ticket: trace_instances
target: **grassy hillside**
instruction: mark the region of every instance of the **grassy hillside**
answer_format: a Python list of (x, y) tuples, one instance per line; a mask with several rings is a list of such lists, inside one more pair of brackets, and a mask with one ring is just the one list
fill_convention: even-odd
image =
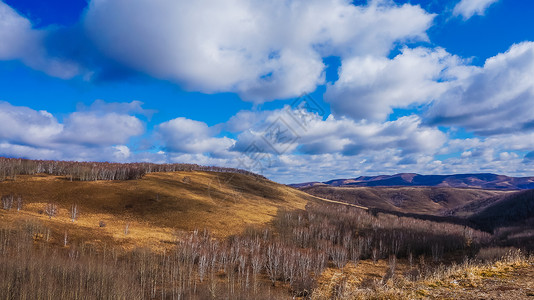
[(377, 208), (390, 211), (407, 213), (439, 215), (448, 210), (469, 203), (512, 192), (489, 190), (471, 189), (449, 188), (421, 187), (335, 187), (322, 185), (303, 188), (301, 190), (316, 196), (329, 199), (346, 202), (372, 208)]
[[(71, 181), (66, 177), (47, 175), (20, 175), (17, 179), (0, 182), (0, 195), (21, 195), (23, 200), (23, 209), (17, 213), (15, 203), (10, 211), (0, 210), (0, 222), (7, 223), (22, 222), (26, 219), (36, 217), (57, 232), (68, 232), (69, 239), (83, 238), (97, 241), (108, 240), (127, 246), (136, 245), (162, 245), (174, 241), (176, 231), (208, 228), (214, 235), (222, 237), (240, 232), (249, 224), (265, 224), (272, 220), (279, 208), (290, 209), (302, 209), (313, 197), (302, 192), (258, 177), (244, 174), (191, 171), (166, 173), (153, 173), (146, 175), (141, 179), (122, 181)], [(56, 216), (50, 217), (46, 214), (47, 203), (57, 204), (58, 212)], [(77, 220), (71, 223), (70, 211), (73, 204), (77, 205), (79, 212)], [(63, 236), (54, 237), (59, 244)]]

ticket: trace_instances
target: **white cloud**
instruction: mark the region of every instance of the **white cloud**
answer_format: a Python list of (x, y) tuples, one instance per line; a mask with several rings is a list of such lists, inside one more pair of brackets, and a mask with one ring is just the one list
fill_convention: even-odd
[(425, 127), (421, 126), (421, 121), (418, 116), (412, 115), (413, 116), (403, 117), (397, 120), (383, 123), (361, 122), (355, 122), (352, 120), (343, 118), (338, 120), (331, 116), (324, 121), (318, 120), (311, 122), (307, 131), (299, 142), (301, 146), (300, 150), (305, 153), (312, 154), (317, 154), (338, 152), (346, 155), (367, 154), (373, 151), (387, 149), (401, 149), (403, 155), (414, 153), (435, 153), (446, 140), (446, 135), (437, 129)]
[[(424, 154), (422, 153), (433, 154), (446, 142), (446, 135), (438, 129), (423, 126), (419, 117), (415, 115), (400, 118), (394, 121), (384, 122), (355, 121), (344, 117), (338, 119), (331, 115), (324, 120), (316, 114), (308, 114), (306, 123), (296, 123), (289, 113), (296, 114), (288, 107), (268, 113), (265, 111), (256, 113), (256, 123), (249, 129), (240, 134), (233, 150), (244, 152), (250, 151), (250, 144), (265, 152), (276, 154), (289, 154), (296, 150), (301, 153), (315, 155), (330, 153), (338, 153), (350, 156), (369, 153), (374, 151), (386, 149), (402, 149), (402, 155), (408, 155), (413, 153)], [(282, 134), (279, 138), (272, 140), (267, 136), (271, 133), (273, 127), (279, 126)], [(253, 113), (240, 112), (237, 116), (247, 116), (243, 119), (248, 120), (252, 118)], [(237, 119), (231, 119), (231, 123), (235, 123)]]
[(79, 73), (79, 68), (77, 64), (73, 62), (57, 58), (49, 57), (45, 48), (44, 42), (47, 32), (42, 30), (34, 30), (29, 20), (21, 16), (13, 9), (0, 0), (0, 60), (19, 60), (30, 67), (44, 72), (55, 77), (66, 78), (71, 78)]
[(174, 81), (190, 89), (205, 92), (237, 92), (246, 100), (258, 102), (280, 98), (289, 98), (314, 90), (317, 85), (324, 82), (324, 65), (321, 58), (332, 55), (349, 56), (375, 54), (387, 54), (396, 42), (427, 39), (426, 32), (434, 18), (418, 6), (405, 5), (397, 6), (392, 1), (380, 0), (371, 1), (365, 6), (356, 6), (345, 0), (282, 1), (236, 0), (222, 2), (213, 0), (191, 1), (164, 0), (160, 1), (137, 0), (133, 1), (119, 0), (115, 1), (93, 0), (90, 5), (84, 21), (85, 29), (98, 48), (108, 56), (129, 67), (156, 77)]
[(0, 1), (0, 59), (16, 59), (21, 51), (36, 38), (32, 32), (31, 23), (26, 19), (20, 16), (12, 9), (7, 5)]
[(465, 21), (475, 15), (484, 15), (486, 10), (493, 4), (500, 0), (462, 0), (453, 8), (453, 15), (458, 16), (462, 16)]
[(232, 139), (225, 137), (220, 138), (214, 137), (217, 133), (215, 129), (209, 127), (206, 123), (181, 117), (163, 123), (158, 125), (157, 132), (158, 137), (163, 141), (164, 147), (171, 152), (191, 154), (211, 153), (215, 155), (228, 155), (227, 150), (235, 143)]
[(69, 115), (64, 124), (65, 128), (58, 140), (62, 142), (95, 145), (114, 145), (127, 143), (132, 136), (137, 136), (143, 134), (144, 130), (144, 125), (137, 117), (128, 115), (123, 115), (115, 113), (100, 114), (91, 112), (74, 112)]
[(149, 118), (157, 111), (143, 108), (142, 106), (144, 103), (140, 101), (122, 102), (115, 102), (109, 103), (99, 99), (96, 100), (88, 107), (82, 104), (77, 105), (77, 111), (89, 112), (102, 113), (104, 114), (109, 113), (115, 113), (124, 115), (127, 114), (136, 114), (143, 115)]
[(131, 154), (128, 147), (124, 145), (129, 142), (130, 138), (144, 134), (144, 125), (137, 117), (112, 112), (104, 113), (96, 111), (73, 112), (67, 116), (62, 124), (53, 115), (46, 111), (37, 111), (27, 107), (14, 106), (6, 102), (0, 102), (0, 123), (4, 124), (0, 129), (0, 155), (19, 156), (40, 159), (47, 158), (81, 160), (86, 159), (98, 160), (103, 159), (118, 161), (127, 160)]
[(116, 149), (115, 156), (115, 161), (126, 161), (131, 157), (131, 153), (130, 148), (124, 145), (117, 145), (119, 146), (115, 146), (112, 148)]
[(516, 133), (534, 130), (534, 42), (524, 42), (513, 46), (506, 52), (488, 59), (482, 68), (471, 67), (470, 75), (463, 79), (457, 81), (455, 86), (443, 94), (439, 98), (431, 107), (425, 117), (427, 123), (434, 125), (446, 125), (462, 127), (469, 131), (485, 136), (507, 133)]
[(223, 2), (212, 0), (191, 1), (107, 0), (93, 0), (77, 26), (66, 28), (33, 29), (29, 20), (19, 15), (0, 0), (0, 60), (18, 59), (31, 67), (57, 77), (68, 78), (82, 74), (86, 79), (103, 80), (124, 76), (128, 73), (143, 72), (155, 77), (173, 81), (188, 89), (207, 93), (224, 92), (235, 92), (248, 101), (259, 102), (298, 96), (304, 92), (311, 92), (325, 80), (323, 58), (334, 55), (344, 59), (371, 55), (386, 56), (396, 43), (418, 40), (427, 40), (426, 30), (431, 26), (434, 16), (418, 6), (398, 5), (389, 0), (373, 0), (364, 5), (357, 5), (345, 0), (299, 0), (267, 2), (258, 0), (235, 0)]
[(326, 100), (331, 103), (332, 112), (337, 116), (346, 116), (356, 119), (364, 119), (376, 121), (384, 121), (394, 108), (403, 108), (412, 105), (427, 103), (437, 98), (451, 86), (452, 82), (461, 77), (465, 77), (465, 69), (462, 65), (462, 60), (440, 48), (434, 49), (420, 48), (412, 49), (404, 48), (402, 53), (391, 59), (375, 56), (355, 57), (344, 60), (339, 75), (339, 80), (328, 86), (325, 96)]
[(7, 140), (16, 143), (26, 145), (43, 145), (48, 143), (63, 131), (64, 126), (58, 122), (56, 118), (46, 111), (38, 111), (25, 107), (13, 106), (6, 102), (0, 102), (0, 124), (3, 124), (0, 128), (0, 140)]

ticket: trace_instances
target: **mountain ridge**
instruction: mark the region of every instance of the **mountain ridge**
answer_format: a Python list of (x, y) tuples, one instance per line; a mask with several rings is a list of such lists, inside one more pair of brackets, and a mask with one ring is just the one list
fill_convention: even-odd
[(353, 178), (343, 179), (337, 179), (321, 182), (309, 182), (293, 184), (288, 185), (297, 188), (303, 188), (322, 185), (338, 187), (339, 186), (348, 187), (352, 186), (357, 187), (386, 187), (405, 186), (414, 187), (418, 186), (427, 187), (442, 187), (465, 188), (491, 189), (504, 190), (519, 190), (534, 189), (534, 177), (513, 177), (489, 173), (458, 174), (446, 175), (423, 175), (415, 173), (399, 173), (392, 175), (362, 176)]

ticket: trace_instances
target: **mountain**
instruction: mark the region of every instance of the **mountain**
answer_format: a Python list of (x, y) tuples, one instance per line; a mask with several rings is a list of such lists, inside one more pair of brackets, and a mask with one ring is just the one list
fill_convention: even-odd
[(487, 173), (477, 174), (434, 175), (423, 175), (412, 173), (402, 173), (393, 175), (365, 176), (349, 179), (337, 179), (324, 182), (315, 182), (292, 184), (291, 186), (298, 188), (303, 188), (322, 185), (333, 186), (376, 187), (410, 186), (437, 187), (470, 188), (481, 189), (511, 190), (534, 189), (534, 177), (512, 177)]

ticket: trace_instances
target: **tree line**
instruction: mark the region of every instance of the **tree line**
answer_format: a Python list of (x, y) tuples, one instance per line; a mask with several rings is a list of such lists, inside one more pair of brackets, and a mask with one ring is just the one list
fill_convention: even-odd
[(16, 158), (8, 158), (0, 157), (0, 181), (8, 179), (15, 180), (18, 175), (25, 175), (46, 174), (60, 176), (64, 176), (70, 180), (85, 181), (108, 180), (129, 180), (140, 179), (146, 174), (156, 172), (198, 171), (202, 171), (245, 174), (264, 179), (263, 176), (245, 170), (234, 168), (229, 168), (214, 166), (204, 166), (193, 164), (176, 163), (172, 164), (136, 163), (87, 162), (44, 160), (32, 160)]

